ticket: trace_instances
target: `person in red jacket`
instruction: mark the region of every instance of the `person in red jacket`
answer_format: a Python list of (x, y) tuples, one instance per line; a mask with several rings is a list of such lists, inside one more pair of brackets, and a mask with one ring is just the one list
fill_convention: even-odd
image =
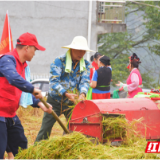
[(90, 80), (91, 82), (95, 69), (96, 71), (99, 67), (98, 66), (98, 60), (100, 56), (103, 56), (98, 52), (95, 53), (95, 54), (90, 57), (90, 61), (92, 62), (92, 68), (90, 68)]
[(24, 134), (24, 130), (19, 119), (16, 115), (16, 112), (19, 107), (19, 102), (21, 97), (22, 91), (30, 93), (32, 93), (33, 102), (33, 106), (40, 108), (44, 111), (48, 113), (52, 113), (52, 107), (49, 103), (50, 107), (48, 110), (45, 106), (44, 106), (42, 102), (40, 102), (39, 98), (42, 98), (41, 90), (35, 88), (32, 84), (25, 80), (25, 68), (27, 65), (26, 61), (31, 61), (34, 55), (36, 50), (40, 50), (44, 51), (46, 49), (41, 46), (38, 43), (36, 36), (30, 33), (24, 33), (19, 37), (17, 41), (16, 48), (11, 52), (7, 53), (4, 55), (0, 55), (0, 159), (4, 159), (3, 158), (5, 151), (5, 149), (8, 153), (12, 152), (14, 156), (18, 153), (18, 148), (20, 147), (23, 149), (27, 148), (27, 140)]

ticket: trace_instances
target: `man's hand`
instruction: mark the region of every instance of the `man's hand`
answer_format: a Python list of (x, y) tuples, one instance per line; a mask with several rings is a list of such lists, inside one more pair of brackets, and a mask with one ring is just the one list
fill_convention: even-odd
[(74, 102), (75, 104), (75, 97), (79, 97), (78, 96), (77, 94), (69, 93), (66, 92), (65, 95), (69, 100)]
[(80, 101), (86, 100), (85, 99), (85, 94), (83, 93), (81, 94), (80, 95), (78, 99)]
[(41, 91), (41, 90), (34, 88), (33, 93), (32, 94), (36, 97), (34, 98), (39, 99), (43, 98)]
[(49, 105), (49, 109), (41, 102), (39, 102), (38, 105), (43, 111), (48, 113), (49, 114), (53, 113), (52, 112), (52, 107), (48, 102), (47, 104)]

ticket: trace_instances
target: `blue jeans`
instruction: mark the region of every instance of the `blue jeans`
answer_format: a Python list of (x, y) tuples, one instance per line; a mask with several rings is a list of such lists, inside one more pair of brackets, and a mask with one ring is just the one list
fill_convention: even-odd
[(3, 158), (5, 151), (10, 152), (12, 152), (14, 156), (18, 153), (18, 148), (21, 147), (22, 149), (26, 149), (27, 147), (27, 139), (24, 134), (24, 130), (18, 117), (19, 116), (16, 116), (12, 118), (6, 118), (0, 117), (0, 159), (4, 159)]

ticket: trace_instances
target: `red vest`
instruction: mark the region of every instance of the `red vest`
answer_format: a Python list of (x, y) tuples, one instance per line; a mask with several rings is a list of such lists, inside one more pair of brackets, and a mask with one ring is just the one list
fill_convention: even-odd
[[(131, 76), (134, 72), (135, 73), (138, 75), (139, 79), (139, 85), (143, 84), (142, 83), (142, 78), (140, 73), (138, 69), (133, 69), (135, 70), (132, 70), (127, 80), (127, 85), (131, 84), (132, 83), (131, 80)], [(129, 96), (129, 98), (133, 98), (138, 92), (142, 92), (142, 89), (138, 87), (137, 89), (131, 92), (128, 92)]]
[[(0, 116), (5, 117), (14, 117), (19, 106), (20, 96), (21, 98), (22, 91), (14, 86), (11, 85), (5, 77), (0, 77)], [(27, 65), (27, 63), (26, 62), (22, 64), (19, 59), (19, 56), (16, 49), (15, 49), (11, 52), (7, 53), (7, 55), (13, 55), (16, 61), (16, 69), (19, 74), (25, 79), (25, 68)]]
[(97, 64), (93, 61), (92, 64), (93, 68), (90, 68), (90, 81), (91, 83), (92, 79), (95, 69), (96, 70), (99, 68)]

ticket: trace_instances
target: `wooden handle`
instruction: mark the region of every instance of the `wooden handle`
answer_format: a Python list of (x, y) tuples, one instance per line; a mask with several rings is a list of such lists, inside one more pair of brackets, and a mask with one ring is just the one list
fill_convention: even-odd
[[(65, 133), (69, 134), (69, 131), (59, 118), (56, 113), (52, 110), (52, 113), (51, 113), (53, 116), (58, 122), (65, 132)], [(40, 100), (49, 110), (49, 106), (43, 98), (41, 98)]]

